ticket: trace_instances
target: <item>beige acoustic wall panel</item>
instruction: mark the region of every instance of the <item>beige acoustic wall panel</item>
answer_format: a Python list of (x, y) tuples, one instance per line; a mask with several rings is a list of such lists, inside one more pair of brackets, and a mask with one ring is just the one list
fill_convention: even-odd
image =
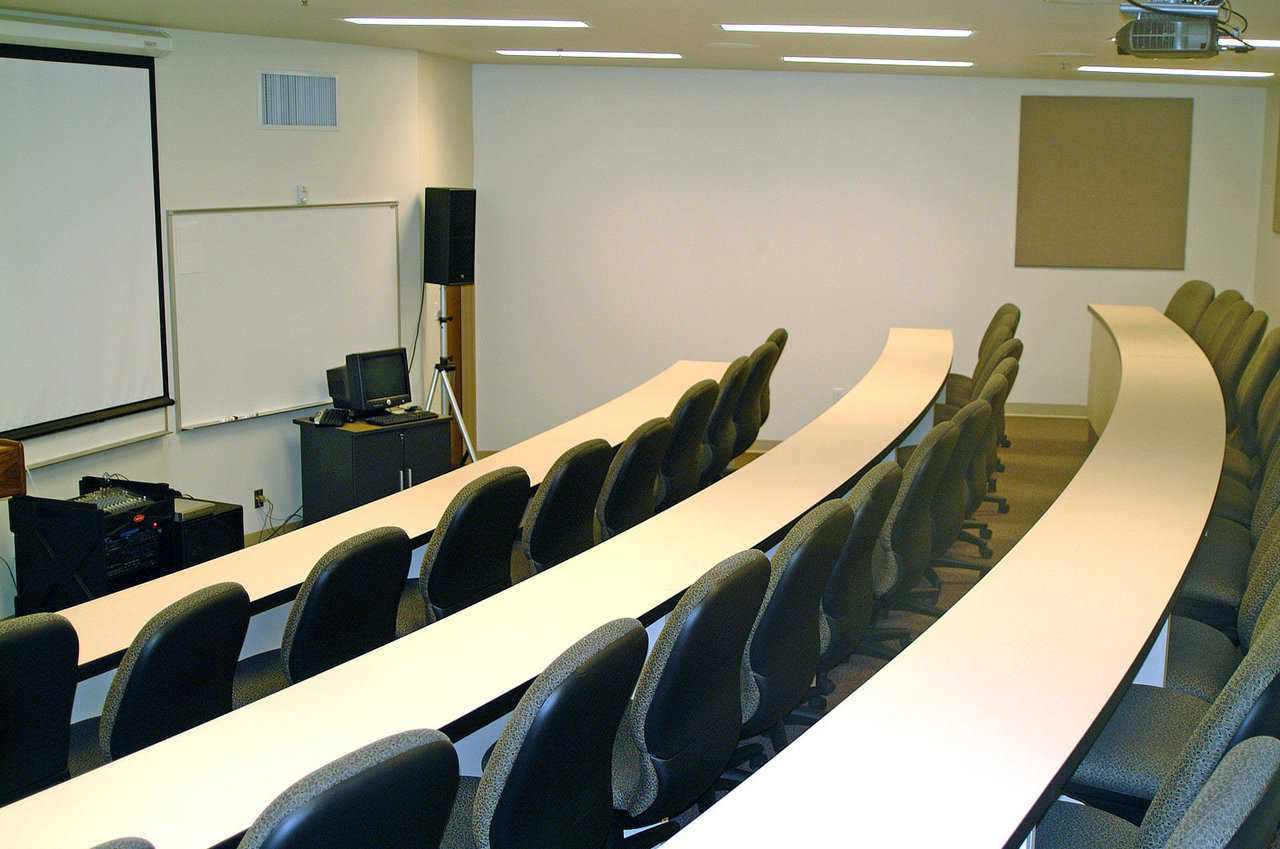
[(1085, 268), (1181, 269), (1185, 267), (1193, 105), (1191, 98), (1148, 98), (1023, 96), (1022, 103), (1015, 261), (1017, 266)]

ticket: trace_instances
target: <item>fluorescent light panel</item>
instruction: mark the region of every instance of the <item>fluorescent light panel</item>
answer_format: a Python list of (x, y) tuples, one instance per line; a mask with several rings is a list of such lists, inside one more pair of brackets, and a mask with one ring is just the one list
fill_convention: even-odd
[(721, 24), (722, 30), (737, 32), (752, 32), (849, 35), (957, 38), (965, 38), (973, 35), (973, 31), (965, 29), (917, 28), (903, 27), (857, 26), (788, 25), (779, 24)]
[[(1280, 39), (1256, 39), (1246, 37), (1245, 41), (1251, 46), (1259, 48), (1280, 48)], [(1222, 37), (1219, 41), (1220, 46), (1235, 47), (1240, 47), (1244, 45), (1240, 40), (1228, 37)]]
[(578, 58), (637, 59), (673, 60), (683, 58), (682, 54), (676, 53), (597, 51), (569, 50), (535, 50), (501, 49), (494, 52), (504, 56), (527, 57)]
[(917, 60), (905, 59), (849, 58), (829, 57), (785, 56), (782, 60), (788, 62), (888, 66), (922, 67), (966, 68), (973, 67), (974, 63), (969, 61)]
[(536, 28), (587, 28), (588, 24), (582, 21), (556, 20), (483, 19), (453, 18), (407, 18), (385, 17), (350, 17), (343, 20), (349, 23), (364, 25), (399, 26), (477, 27)]
[(1083, 72), (1169, 76), (1213, 77), (1226, 78), (1264, 78), (1273, 77), (1275, 73), (1269, 72), (1163, 68), (1110, 66), (1080, 66), (1077, 70)]

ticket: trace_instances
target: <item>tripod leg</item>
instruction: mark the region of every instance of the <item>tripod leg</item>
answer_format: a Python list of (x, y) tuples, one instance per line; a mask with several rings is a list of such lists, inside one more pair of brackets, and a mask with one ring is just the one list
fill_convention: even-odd
[(430, 410), (435, 397), (437, 386), (441, 378), (441, 374), (438, 370), (434, 372), (434, 374), (432, 382), (426, 402), (423, 409)]
[(441, 380), (445, 394), (449, 400), (450, 408), (454, 411), (458, 425), (466, 446), (469, 455), (473, 463), (478, 459), (464, 420), (462, 416), (462, 412), (452, 388), (447, 378), (441, 378), (437, 371), (437, 378)]

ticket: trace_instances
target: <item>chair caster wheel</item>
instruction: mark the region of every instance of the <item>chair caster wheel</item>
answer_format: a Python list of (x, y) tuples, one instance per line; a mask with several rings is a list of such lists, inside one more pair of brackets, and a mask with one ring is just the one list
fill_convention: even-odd
[(1002, 514), (1008, 513), (1010, 509), (1008, 503), (1001, 503), (998, 507), (998, 512)]
[(993, 531), (989, 528), (983, 528), (979, 530), (979, 536), (983, 539), (991, 539), (993, 536)]
[(988, 559), (993, 556), (993, 550), (985, 546), (979, 549), (979, 555), (981, 558)]

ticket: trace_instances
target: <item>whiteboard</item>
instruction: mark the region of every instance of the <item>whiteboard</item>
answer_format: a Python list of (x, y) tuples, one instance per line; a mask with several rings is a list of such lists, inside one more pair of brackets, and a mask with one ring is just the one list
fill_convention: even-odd
[(170, 211), (168, 215), (179, 427), (185, 430), (326, 404), (329, 398), (324, 370), (343, 364), (348, 353), (399, 346), (398, 203), (381, 203)]

